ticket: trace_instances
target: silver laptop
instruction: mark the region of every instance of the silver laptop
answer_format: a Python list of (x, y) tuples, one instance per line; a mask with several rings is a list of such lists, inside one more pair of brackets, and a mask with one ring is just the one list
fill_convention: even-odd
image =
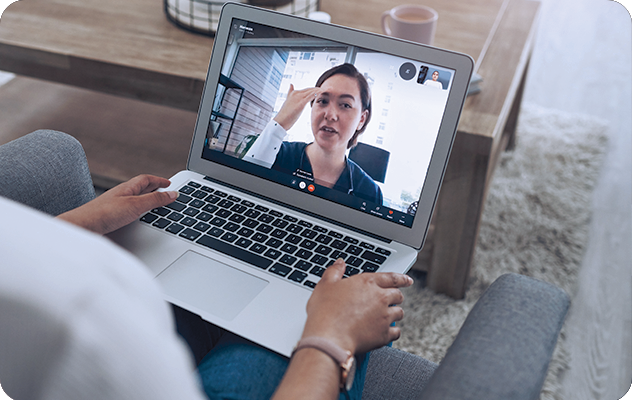
[[(197, 314), (208, 321), (288, 357), (301, 334), (306, 317), (305, 304), (326, 268), (339, 257), (347, 261), (346, 275), (391, 271), (404, 273), (411, 268), (424, 242), (474, 65), (469, 56), (334, 25), (312, 21), (230, 2), (222, 10), (186, 170), (172, 176), (170, 189), (181, 192), (176, 203), (150, 211), (138, 221), (109, 236), (146, 263), (161, 286), (168, 301)], [(274, 120), (284, 104), (291, 86), (296, 90), (315, 87), (322, 74), (343, 64), (352, 64), (355, 75), (338, 73), (325, 81), (295, 122), (281, 131)], [(343, 152), (336, 145), (347, 130), (340, 123), (346, 118), (362, 130), (354, 147)], [(370, 119), (365, 95), (360, 93), (362, 84), (370, 89)], [(359, 120), (342, 113), (359, 108)], [(322, 163), (324, 156), (331, 157), (331, 163)], [(353, 85), (344, 84), (344, 79), (352, 79)]]

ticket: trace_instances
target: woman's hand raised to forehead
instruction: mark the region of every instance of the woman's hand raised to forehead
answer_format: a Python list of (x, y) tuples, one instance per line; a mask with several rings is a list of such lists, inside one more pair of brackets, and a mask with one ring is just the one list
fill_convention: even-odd
[(296, 123), (307, 104), (316, 98), (318, 94), (323, 90), (319, 87), (315, 87), (299, 90), (295, 90), (293, 85), (291, 83), (286, 100), (278, 113), (275, 117), (274, 120), (282, 126), (287, 132)]

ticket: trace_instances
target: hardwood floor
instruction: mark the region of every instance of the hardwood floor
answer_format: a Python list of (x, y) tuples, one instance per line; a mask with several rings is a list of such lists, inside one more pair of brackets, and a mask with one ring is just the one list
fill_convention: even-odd
[(632, 260), (632, 120), (630, 113), (632, 102), (631, 20), (628, 13), (619, 3), (606, 0), (543, 0), (543, 12), (525, 95), (525, 101), (561, 110), (595, 115), (608, 121), (610, 128), (609, 135), (610, 143), (593, 200), (593, 215), (588, 246), (580, 274), (577, 293), (574, 297), (567, 321), (567, 336), (571, 354), (570, 368), (563, 378), (563, 398), (577, 400), (619, 399), (629, 390), (632, 379)]

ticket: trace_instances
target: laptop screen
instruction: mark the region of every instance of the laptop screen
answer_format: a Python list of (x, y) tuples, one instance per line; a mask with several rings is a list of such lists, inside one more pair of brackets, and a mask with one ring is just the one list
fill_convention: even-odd
[(412, 227), (452, 85), (455, 71), (449, 68), (244, 20), (232, 19), (214, 99), (203, 148), (202, 158), (338, 204), (405, 227)]

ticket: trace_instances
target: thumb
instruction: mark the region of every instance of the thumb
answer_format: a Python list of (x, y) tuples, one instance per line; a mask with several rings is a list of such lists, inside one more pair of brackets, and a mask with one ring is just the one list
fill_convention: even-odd
[(335, 282), (341, 280), (344, 274), (346, 268), (346, 264), (343, 260), (339, 258), (330, 266), (326, 270), (321, 277), (321, 281)]
[(288, 92), (288, 96), (295, 90), (294, 86), (291, 82), (289, 88)]
[(163, 206), (170, 204), (174, 202), (178, 196), (178, 192), (174, 191), (156, 191), (138, 196), (137, 195), (137, 200), (138, 206), (146, 210), (151, 210), (151, 209)]

